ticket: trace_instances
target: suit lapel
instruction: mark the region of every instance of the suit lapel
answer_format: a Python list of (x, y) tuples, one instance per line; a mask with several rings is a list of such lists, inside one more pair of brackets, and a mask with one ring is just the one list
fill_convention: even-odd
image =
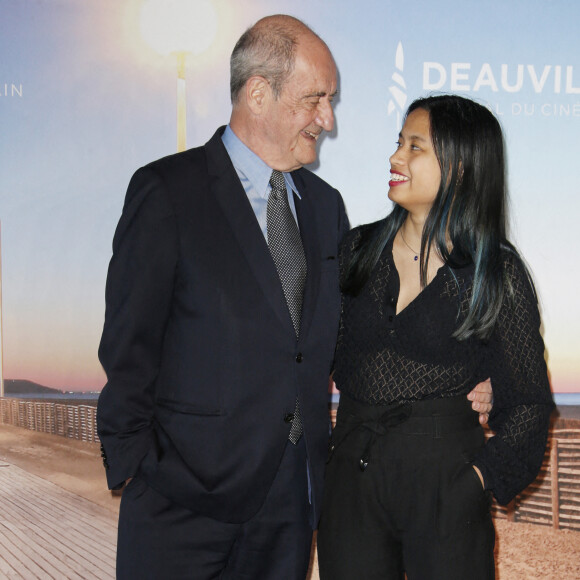
[(221, 140), (223, 129), (219, 129), (206, 146), (208, 165), (208, 170), (213, 179), (210, 186), (214, 197), (218, 203), (228, 223), (249, 266), (262, 289), (266, 298), (282, 323), (294, 335), (292, 322), (279, 278), (265, 239), (246, 194)]
[(292, 176), (296, 187), (300, 190), (301, 199), (294, 197), (299, 226), (306, 257), (308, 270), (305, 286), (301, 322), (300, 339), (306, 337), (312, 321), (314, 310), (319, 289), (321, 256), (316, 217), (312, 201), (312, 197), (300, 176), (298, 172), (293, 172)]

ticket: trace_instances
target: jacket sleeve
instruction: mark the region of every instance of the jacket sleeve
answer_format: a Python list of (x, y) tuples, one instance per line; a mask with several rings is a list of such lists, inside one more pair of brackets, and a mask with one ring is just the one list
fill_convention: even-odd
[(339, 207), (338, 240), (339, 245), (344, 238), (345, 235), (349, 232), (350, 228), (350, 224), (348, 216), (345, 207), (344, 202), (340, 194), (337, 192), (338, 198)]
[(106, 309), (104, 327), (98, 355), (108, 378), (98, 400), (97, 423), (109, 488), (119, 488), (127, 478), (135, 474), (142, 459), (155, 443), (152, 427), (153, 413), (153, 388), (158, 372), (166, 327), (170, 312), (178, 250), (176, 220), (162, 181), (151, 168), (143, 168), (137, 171), (130, 182), (122, 214), (113, 241), (113, 254), (109, 267), (106, 286)]
[(546, 446), (550, 415), (554, 406), (544, 356), (544, 345), (540, 332), (540, 317), (535, 293), (524, 266), (516, 255), (507, 256), (504, 263), (505, 271), (506, 294), (493, 335), (488, 346), (488, 367), (494, 395), (494, 404), (489, 423), (496, 435), (489, 439), (482, 452), (474, 463), (482, 472), (487, 490), (491, 489), (498, 502), (505, 505), (535, 479), (541, 466)]

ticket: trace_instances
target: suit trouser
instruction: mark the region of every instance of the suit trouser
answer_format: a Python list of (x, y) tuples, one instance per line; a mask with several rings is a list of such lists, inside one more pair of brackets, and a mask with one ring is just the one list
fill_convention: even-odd
[(484, 433), (465, 396), (419, 402), (403, 407), (383, 407), (364, 405), (342, 395), (325, 478), (325, 492), (318, 539), (318, 551), (321, 580), (401, 580), (406, 572), (408, 580), (487, 580), (495, 578), (493, 554), (495, 535), (490, 513), (490, 493), (484, 490), (471, 462), (484, 443)]
[(196, 513), (174, 503), (153, 489), (138, 475), (124, 490), (120, 506), (117, 563), (117, 578), (123, 580), (175, 580), (180, 579), (207, 580), (217, 578), (224, 580), (304, 580), (308, 566), (312, 541), (311, 510), (308, 498), (307, 459), (303, 436), (296, 445), (287, 444), (276, 476), (263, 505), (255, 516), (243, 524), (224, 523)]

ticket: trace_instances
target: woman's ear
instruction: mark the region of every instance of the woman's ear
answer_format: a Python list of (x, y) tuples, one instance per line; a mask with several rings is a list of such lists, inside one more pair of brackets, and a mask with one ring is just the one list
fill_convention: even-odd
[(463, 178), (464, 171), (463, 168), (463, 164), (461, 160), (459, 161), (458, 172), (457, 181), (456, 185), (461, 185)]

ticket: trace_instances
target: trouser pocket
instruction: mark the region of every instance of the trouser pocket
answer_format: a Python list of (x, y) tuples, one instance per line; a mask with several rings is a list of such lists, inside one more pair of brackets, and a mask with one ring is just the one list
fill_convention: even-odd
[(439, 533), (444, 537), (448, 536), (469, 526), (479, 524), (490, 517), (491, 492), (484, 490), (480, 479), (471, 462), (479, 446), (474, 447), (465, 449), (460, 453), (455, 464), (451, 464), (441, 472), (436, 514)]

